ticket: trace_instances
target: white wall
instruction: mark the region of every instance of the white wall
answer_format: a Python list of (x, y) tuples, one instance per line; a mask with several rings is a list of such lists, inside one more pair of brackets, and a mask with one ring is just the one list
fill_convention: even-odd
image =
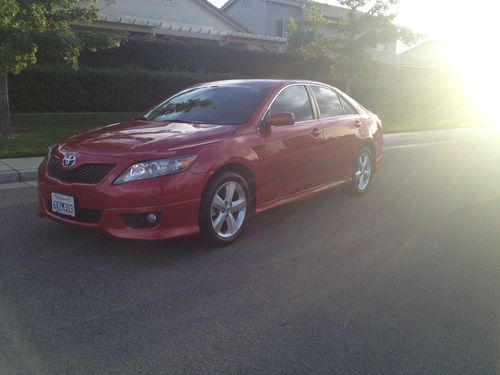
[(201, 4), (194, 0), (118, 0), (106, 7), (106, 0), (99, 0), (98, 5), (103, 15), (128, 16), (190, 24), (204, 26), (209, 26), (222, 31), (239, 31), (238, 29), (215, 14)]

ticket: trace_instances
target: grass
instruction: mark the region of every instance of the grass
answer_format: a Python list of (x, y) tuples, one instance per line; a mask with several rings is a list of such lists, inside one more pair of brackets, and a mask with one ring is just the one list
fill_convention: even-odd
[(431, 130), (438, 130), (460, 128), (469, 128), (478, 126), (480, 119), (476, 118), (470, 113), (448, 113), (448, 111), (441, 111), (441, 113), (428, 113), (425, 109), (419, 110), (410, 108), (392, 107), (384, 108), (369, 108), (381, 118), (383, 125), (384, 133), (390, 133), (405, 132)]
[(137, 114), (128, 112), (115, 112), (111, 113), (91, 113), (49, 114), (32, 113), (28, 114), (12, 114), (11, 117), (14, 135), (8, 138), (0, 136), (0, 158), (12, 158), (17, 157), (40, 156), (45, 155), (49, 146), (68, 136), (90, 129), (109, 124), (126, 120)]
[[(0, 137), (0, 158), (9, 158), (35, 156), (41, 156), (46, 153), (47, 147), (70, 135), (101, 126), (125, 120), (133, 117), (137, 113), (123, 112), (113, 112), (111, 113), (101, 113), (31, 114), (12, 114), (12, 123), (14, 131), (14, 136), (9, 138)], [(411, 108), (399, 105), (395, 105), (382, 108), (370, 108), (382, 118), (385, 133), (471, 127), (476, 125), (477, 121), (466, 114), (448, 113), (446, 111), (429, 113), (423, 109)]]

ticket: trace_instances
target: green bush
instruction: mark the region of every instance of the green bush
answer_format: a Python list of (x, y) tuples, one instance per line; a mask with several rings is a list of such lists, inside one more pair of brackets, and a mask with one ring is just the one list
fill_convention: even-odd
[(361, 81), (353, 86), (352, 96), (369, 109), (375, 112), (387, 123), (393, 124), (402, 129), (406, 127), (423, 129), (432, 128), (437, 128), (444, 124), (442, 127), (463, 127), (478, 123), (478, 109), (473, 106), (471, 102), (470, 94), (464, 87), (459, 77), (452, 70), (439, 70), (435, 71), (417, 70), (391, 69), (385, 76)]
[(306, 78), (326, 81), (330, 75), (329, 65), (320, 60), (308, 61), (297, 55), (279, 54), (261, 51), (239, 50), (208, 42), (204, 43), (179, 41), (145, 41), (131, 40), (123, 43), (122, 47), (83, 53), (80, 59), (80, 70), (76, 72), (60, 62), (58, 63), (50, 53), (40, 53), (39, 64), (17, 76), (9, 76), (9, 93), (12, 112), (80, 112), (141, 111), (184, 88), (196, 83), (216, 80), (236, 78)]
[(385, 73), (371, 79), (361, 80), (354, 85), (352, 89), (352, 95), (367, 105), (375, 106), (398, 105), (404, 102), (406, 106), (418, 107), (424, 109), (433, 106), (445, 107), (458, 105), (456, 104), (466, 102), (465, 92), (458, 76), (451, 71), (445, 70), (437, 70), (436, 71), (399, 69), (396, 68), (392, 69), (387, 69)]
[(83, 67), (77, 72), (66, 66), (36, 66), (16, 76), (9, 76), (9, 92), (12, 112), (102, 112), (125, 111), (142, 111), (159, 102), (165, 98), (179, 91), (196, 83), (210, 81), (235, 78), (242, 78), (237, 74), (230, 74), (150, 71), (138, 68), (97, 68)]
[(317, 77), (322, 74), (329, 74), (329, 64), (319, 59), (312, 61), (306, 61), (298, 54), (280, 54), (261, 51), (242, 50), (221, 46), (215, 43), (190, 41), (145, 41), (131, 40), (123, 43), (119, 48), (100, 50), (94, 53), (88, 52), (83, 54), (79, 60), (82, 65), (97, 67), (113, 67), (134, 66), (150, 70), (186, 71), (195, 72), (235, 73), (257, 78), (268, 77), (279, 77), (304, 78)]

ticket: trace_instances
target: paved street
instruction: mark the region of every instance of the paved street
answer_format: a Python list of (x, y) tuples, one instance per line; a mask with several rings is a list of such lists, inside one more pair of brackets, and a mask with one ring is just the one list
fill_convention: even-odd
[(446, 137), (422, 138), (408, 135), (387, 137), (383, 168), (376, 176), (371, 192), (361, 198), (351, 197), (342, 189), (329, 191), (256, 217), (238, 243), (222, 249), (210, 249), (194, 238), (160, 242), (125, 241), (60, 225), (35, 215), (35, 187), (0, 190), (0, 374), (183, 373), (318, 374), (499, 374), (500, 366), (500, 140), (465, 134), (449, 142)]

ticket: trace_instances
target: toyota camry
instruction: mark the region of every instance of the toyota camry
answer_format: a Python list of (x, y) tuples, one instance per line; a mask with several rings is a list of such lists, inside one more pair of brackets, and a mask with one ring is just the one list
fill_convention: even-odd
[(229, 244), (240, 236), (252, 215), (326, 189), (346, 183), (356, 196), (365, 193), (369, 188), (382, 157), (382, 127), (380, 119), (340, 90), (322, 83), (306, 81), (272, 80), (234, 80), (201, 84), (191, 87), (171, 97), (132, 120), (107, 126), (72, 136), (51, 147), (38, 172), (39, 214), (61, 223), (98, 230), (120, 238), (145, 239), (164, 239), (200, 233), (207, 242), (217, 245)]

